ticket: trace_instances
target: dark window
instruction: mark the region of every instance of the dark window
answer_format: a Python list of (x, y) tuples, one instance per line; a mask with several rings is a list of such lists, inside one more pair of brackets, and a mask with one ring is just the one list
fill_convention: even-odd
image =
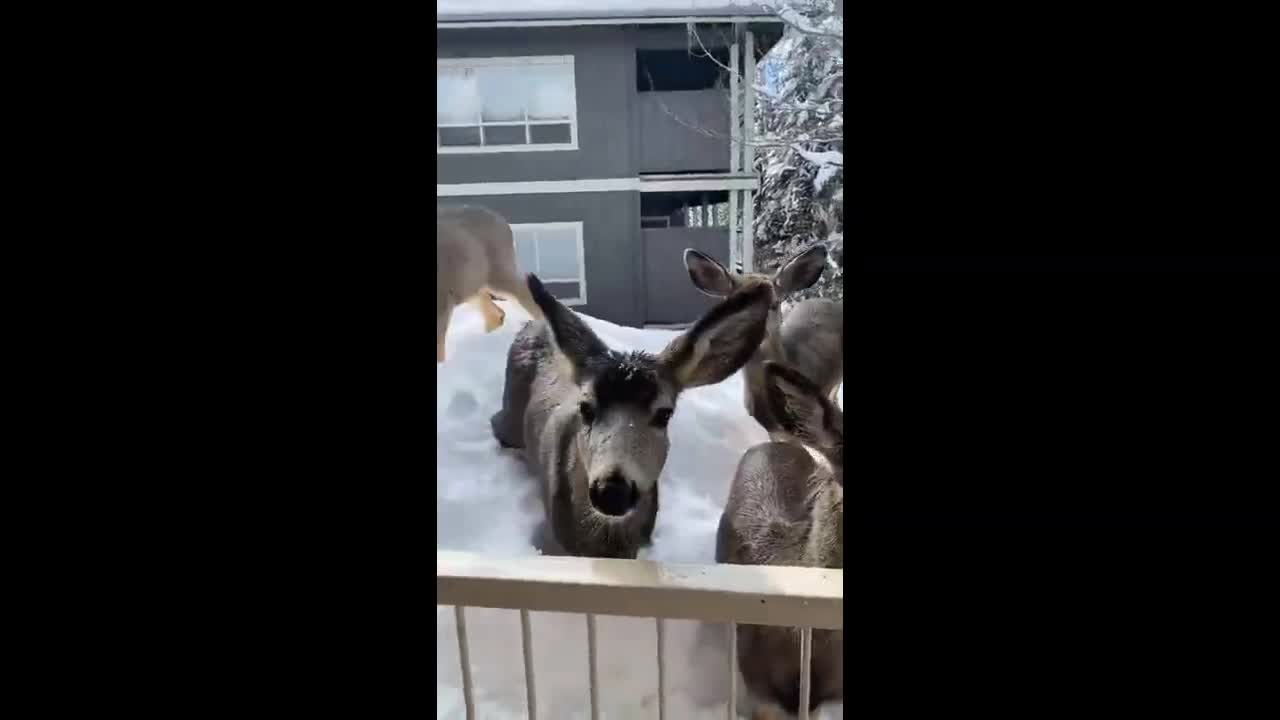
[(531, 140), (535, 144), (567, 144), (571, 142), (571, 129), (569, 124), (555, 124), (541, 125), (531, 124), (529, 128)]
[(438, 127), (440, 146), (481, 146), (480, 131), (479, 127)]
[(720, 87), (727, 89), (729, 85), (728, 72), (725, 68), (729, 68), (729, 50), (725, 47), (709, 47), (705, 50), (696, 45), (691, 49), (665, 50), (637, 50), (637, 90), (641, 92), (654, 91), (679, 91), (702, 90)]
[(523, 124), (516, 126), (504, 126), (484, 125), (485, 145), (521, 145), (526, 144), (525, 126)]

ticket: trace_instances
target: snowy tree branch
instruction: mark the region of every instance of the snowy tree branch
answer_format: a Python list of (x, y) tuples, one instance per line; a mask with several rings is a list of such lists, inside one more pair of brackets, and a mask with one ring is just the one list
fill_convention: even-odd
[[(777, 16), (787, 25), (799, 32), (810, 35), (831, 38), (843, 44), (843, 27), (837, 32), (820, 28), (809, 18), (802, 14), (795, 8), (786, 3), (768, 2), (764, 4), (774, 11)], [(834, 13), (831, 17), (835, 17)]]

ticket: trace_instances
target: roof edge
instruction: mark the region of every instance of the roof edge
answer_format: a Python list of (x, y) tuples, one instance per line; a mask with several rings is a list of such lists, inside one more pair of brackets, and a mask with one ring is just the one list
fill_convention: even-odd
[(578, 26), (611, 25), (686, 24), (776, 23), (781, 25), (784, 21), (775, 15), (764, 14), (760, 15), (717, 15), (711, 16), (699, 15), (656, 17), (648, 16), (630, 17), (534, 19), (524, 20), (514, 19), (437, 21), (437, 29), (470, 29), (516, 27), (571, 27)]

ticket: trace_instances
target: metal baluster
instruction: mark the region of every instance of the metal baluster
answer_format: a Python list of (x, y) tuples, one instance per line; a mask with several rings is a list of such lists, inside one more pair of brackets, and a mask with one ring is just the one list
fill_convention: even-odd
[(596, 650), (596, 623), (594, 614), (586, 614), (587, 624), (589, 672), (590, 707), (592, 720), (598, 720), (599, 714), (597, 665)]
[(659, 720), (664, 720), (665, 716), (665, 670), (664, 647), (664, 622), (663, 618), (656, 618), (657, 638), (658, 682), (658, 714)]
[(521, 609), (520, 614), (522, 637), (522, 646), (524, 659), (527, 703), (528, 720), (536, 720), (536, 704), (534, 668), (532, 652), (531, 632), (529, 610)]
[(736, 685), (737, 675), (736, 663), (737, 649), (737, 622), (729, 622), (728, 663), (729, 679), (728, 720), (736, 720), (736, 709), (737, 689)]
[(468, 720), (475, 720), (475, 710), (474, 710), (472, 681), (469, 664), (469, 653), (464, 610), (462, 606), (455, 606), (455, 616), (463, 689), (466, 716)]
[(812, 628), (801, 628), (800, 643), (801, 658), (800, 663), (800, 699), (799, 716), (800, 720), (808, 720), (809, 716), (810, 694), (811, 694), (810, 681), (812, 646)]

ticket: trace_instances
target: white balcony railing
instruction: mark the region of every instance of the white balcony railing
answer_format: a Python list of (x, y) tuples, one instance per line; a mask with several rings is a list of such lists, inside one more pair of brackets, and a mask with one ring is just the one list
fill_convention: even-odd
[(800, 628), (801, 669), (800, 718), (808, 718), (812, 629), (843, 629), (843, 570), (773, 566), (671, 564), (645, 561), (566, 557), (496, 557), (459, 552), (437, 551), (437, 604), (454, 606), (463, 695), (468, 720), (475, 719), (465, 607), (519, 609), (528, 718), (536, 719), (535, 675), (529, 615), (531, 610), (585, 614), (589, 673), (589, 706), (593, 720), (600, 717), (596, 643), (596, 614), (656, 618), (658, 717), (665, 718), (664, 620), (677, 619), (730, 624), (726, 671), (729, 678), (728, 719), (736, 718), (737, 676), (736, 623)]

